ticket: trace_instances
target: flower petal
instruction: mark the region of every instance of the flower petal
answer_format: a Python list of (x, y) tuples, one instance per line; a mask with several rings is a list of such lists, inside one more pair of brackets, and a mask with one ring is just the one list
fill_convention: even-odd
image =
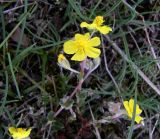
[(86, 57), (85, 53), (84, 53), (83, 49), (79, 49), (74, 55), (71, 59), (72, 60), (79, 61), (83, 61)]
[(89, 40), (90, 38), (90, 33), (85, 33), (85, 35), (84, 35), (86, 40)]
[(68, 40), (70, 41), (65, 42), (63, 46), (64, 52), (68, 54), (73, 54), (77, 51), (77, 47), (75, 43), (76, 42), (72, 40)]
[(8, 129), (10, 133), (10, 134), (14, 134), (16, 132), (16, 128), (12, 127), (8, 127), (10, 128)]
[(29, 136), (31, 132), (31, 129), (26, 129), (26, 130), (23, 134), (23, 136), (24, 138)]
[(82, 34), (77, 33), (76, 35), (75, 33), (75, 41), (80, 41), (84, 39), (84, 35)]
[[(134, 99), (130, 99), (129, 104), (130, 109), (133, 114), (134, 108)], [(142, 111), (139, 106), (140, 105), (136, 104), (136, 115), (138, 115), (142, 113)]]
[(96, 29), (97, 25), (93, 23), (91, 24), (85, 23), (87, 22), (82, 22), (80, 25), (81, 28), (84, 28), (85, 27), (89, 29)]
[(87, 47), (86, 52), (87, 56), (91, 58), (95, 58), (99, 57), (100, 53), (101, 53), (100, 49), (99, 49), (92, 47)]
[(100, 43), (100, 38), (99, 37), (95, 37), (91, 39), (90, 39), (88, 43), (89, 46), (96, 46), (100, 45), (101, 41)]
[(80, 25), (81, 28), (87, 27), (91, 24), (85, 23), (87, 22), (82, 22)]
[(79, 43), (81, 40), (82, 42), (82, 43), (88, 40), (89, 40), (90, 36), (90, 33), (80, 34), (76, 33), (78, 34), (75, 34), (75, 41)]
[(140, 108), (138, 104), (136, 104), (136, 115), (138, 115), (142, 113), (142, 110)]
[(133, 113), (134, 107), (134, 99), (130, 99), (129, 102), (129, 106), (131, 113)]
[(123, 104), (128, 114), (128, 115), (132, 114), (129, 107), (129, 102), (127, 101), (123, 101)]
[(140, 116), (136, 116), (135, 119), (135, 120), (138, 124), (144, 119)]
[(100, 33), (104, 34), (108, 34), (111, 30), (112, 32), (112, 28), (111, 28), (107, 26), (100, 26), (102, 27), (96, 27), (98, 28), (96, 29), (100, 31)]

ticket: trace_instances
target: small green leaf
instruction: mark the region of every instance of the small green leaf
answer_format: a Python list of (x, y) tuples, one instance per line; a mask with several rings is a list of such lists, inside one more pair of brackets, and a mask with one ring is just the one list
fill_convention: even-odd
[(48, 121), (54, 121), (54, 115), (53, 111), (50, 111), (47, 116)]
[(65, 97), (60, 100), (60, 103), (61, 107), (67, 110), (71, 109), (73, 105), (74, 102), (71, 98), (70, 100), (68, 96)]
[(80, 106), (81, 106), (85, 105), (85, 101), (88, 95), (87, 92), (82, 91), (76, 94), (77, 102), (79, 105)]
[(54, 120), (52, 124), (52, 129), (55, 133), (56, 132), (59, 130), (63, 129), (64, 127), (64, 126), (62, 122), (58, 120)]

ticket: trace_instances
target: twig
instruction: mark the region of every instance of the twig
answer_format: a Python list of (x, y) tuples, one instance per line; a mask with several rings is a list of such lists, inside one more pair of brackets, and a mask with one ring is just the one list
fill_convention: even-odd
[(47, 136), (46, 139), (48, 139), (50, 135), (52, 126), (52, 123), (50, 123)]
[(101, 139), (101, 137), (98, 129), (95, 123), (96, 120), (95, 119), (91, 109), (90, 104), (89, 106), (90, 112), (92, 117), (93, 123), (92, 125), (94, 126), (96, 134), (97, 139)]
[[(6, 13), (13, 12), (15, 10), (20, 9), (18, 8), (22, 8), (26, 5), (19, 5), (21, 6), (14, 7), (14, 8), (3, 11), (3, 14), (8, 14)], [(35, 3), (33, 2), (31, 3), (29, 3), (28, 6), (33, 5)]]
[(105, 68), (108, 74), (112, 80), (119, 94), (121, 93), (118, 85), (111, 73), (109, 69), (108, 68), (107, 60), (106, 59), (105, 48), (102, 34), (101, 37), (102, 45), (103, 49), (103, 53), (105, 65)]
[(55, 113), (53, 117), (57, 117), (61, 112), (63, 109), (61, 106), (56, 113)]
[(141, 77), (154, 91), (159, 95), (160, 95), (160, 91), (154, 83), (153, 85), (153, 82), (139, 69), (135, 63), (128, 59), (128, 58), (124, 52), (119, 48), (117, 44), (112, 41), (109, 37), (110, 36), (105, 35), (107, 36), (105, 36), (108, 41), (110, 42), (113, 47), (124, 59), (125, 60), (129, 63), (130, 63), (132, 67), (136, 70)]
[[(138, 50), (141, 57), (143, 57), (143, 56), (139, 47), (133, 35), (132, 36), (132, 32), (129, 33), (135, 44)], [(129, 27), (128, 26), (129, 30), (134, 31)]]
[(153, 139), (153, 134), (158, 123), (160, 115), (159, 116), (158, 114), (157, 119), (152, 130), (149, 135), (150, 137), (150, 139)]

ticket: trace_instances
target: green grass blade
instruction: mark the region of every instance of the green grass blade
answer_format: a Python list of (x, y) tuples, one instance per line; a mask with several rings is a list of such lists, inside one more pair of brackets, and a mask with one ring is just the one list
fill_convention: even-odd
[(77, 3), (73, 0), (68, 0), (69, 4), (70, 4), (77, 14), (78, 15), (80, 15), (78, 16), (84, 20), (90, 20), (82, 14), (80, 10), (76, 4)]
[(21, 99), (21, 95), (20, 92), (16, 79), (13, 69), (13, 67), (10, 55), (11, 54), (7, 53), (9, 64), (10, 69), (12, 76), (16, 89), (19, 99)]
[(8, 90), (9, 83), (8, 78), (8, 74), (6, 70), (5, 72), (5, 76), (6, 80), (5, 85), (4, 95), (0, 109), (0, 117), (3, 113), (3, 111), (7, 100)]
[(102, 0), (99, 0), (91, 12), (90, 16), (88, 17), (91, 18), (93, 16), (95, 11), (100, 4), (101, 4)]
[[(26, 15), (22, 23), (22, 27), (20, 35), (20, 37), (17, 47), (16, 52), (16, 56), (18, 53), (20, 48), (21, 42), (22, 44), (22, 39), (23, 37), (26, 24), (26, 20), (27, 16)], [(28, 0), (25, 0), (24, 5), (25, 3), (24, 12), (25, 13), (27, 13), (27, 9), (28, 5), (27, 7), (28, 3)]]

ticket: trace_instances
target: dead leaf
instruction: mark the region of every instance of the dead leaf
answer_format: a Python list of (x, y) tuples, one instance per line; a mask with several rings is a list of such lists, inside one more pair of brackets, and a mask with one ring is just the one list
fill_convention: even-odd
[[(13, 40), (18, 43), (20, 39), (21, 32), (21, 28), (18, 27), (15, 31), (11, 37), (12, 39)], [(24, 35), (23, 33), (22, 42), (21, 40), (21, 45), (23, 45), (25, 47), (29, 46), (30, 42), (30, 40), (25, 33)]]
[(120, 111), (121, 103), (109, 102), (108, 103), (108, 109), (110, 113), (115, 114), (119, 112)]

